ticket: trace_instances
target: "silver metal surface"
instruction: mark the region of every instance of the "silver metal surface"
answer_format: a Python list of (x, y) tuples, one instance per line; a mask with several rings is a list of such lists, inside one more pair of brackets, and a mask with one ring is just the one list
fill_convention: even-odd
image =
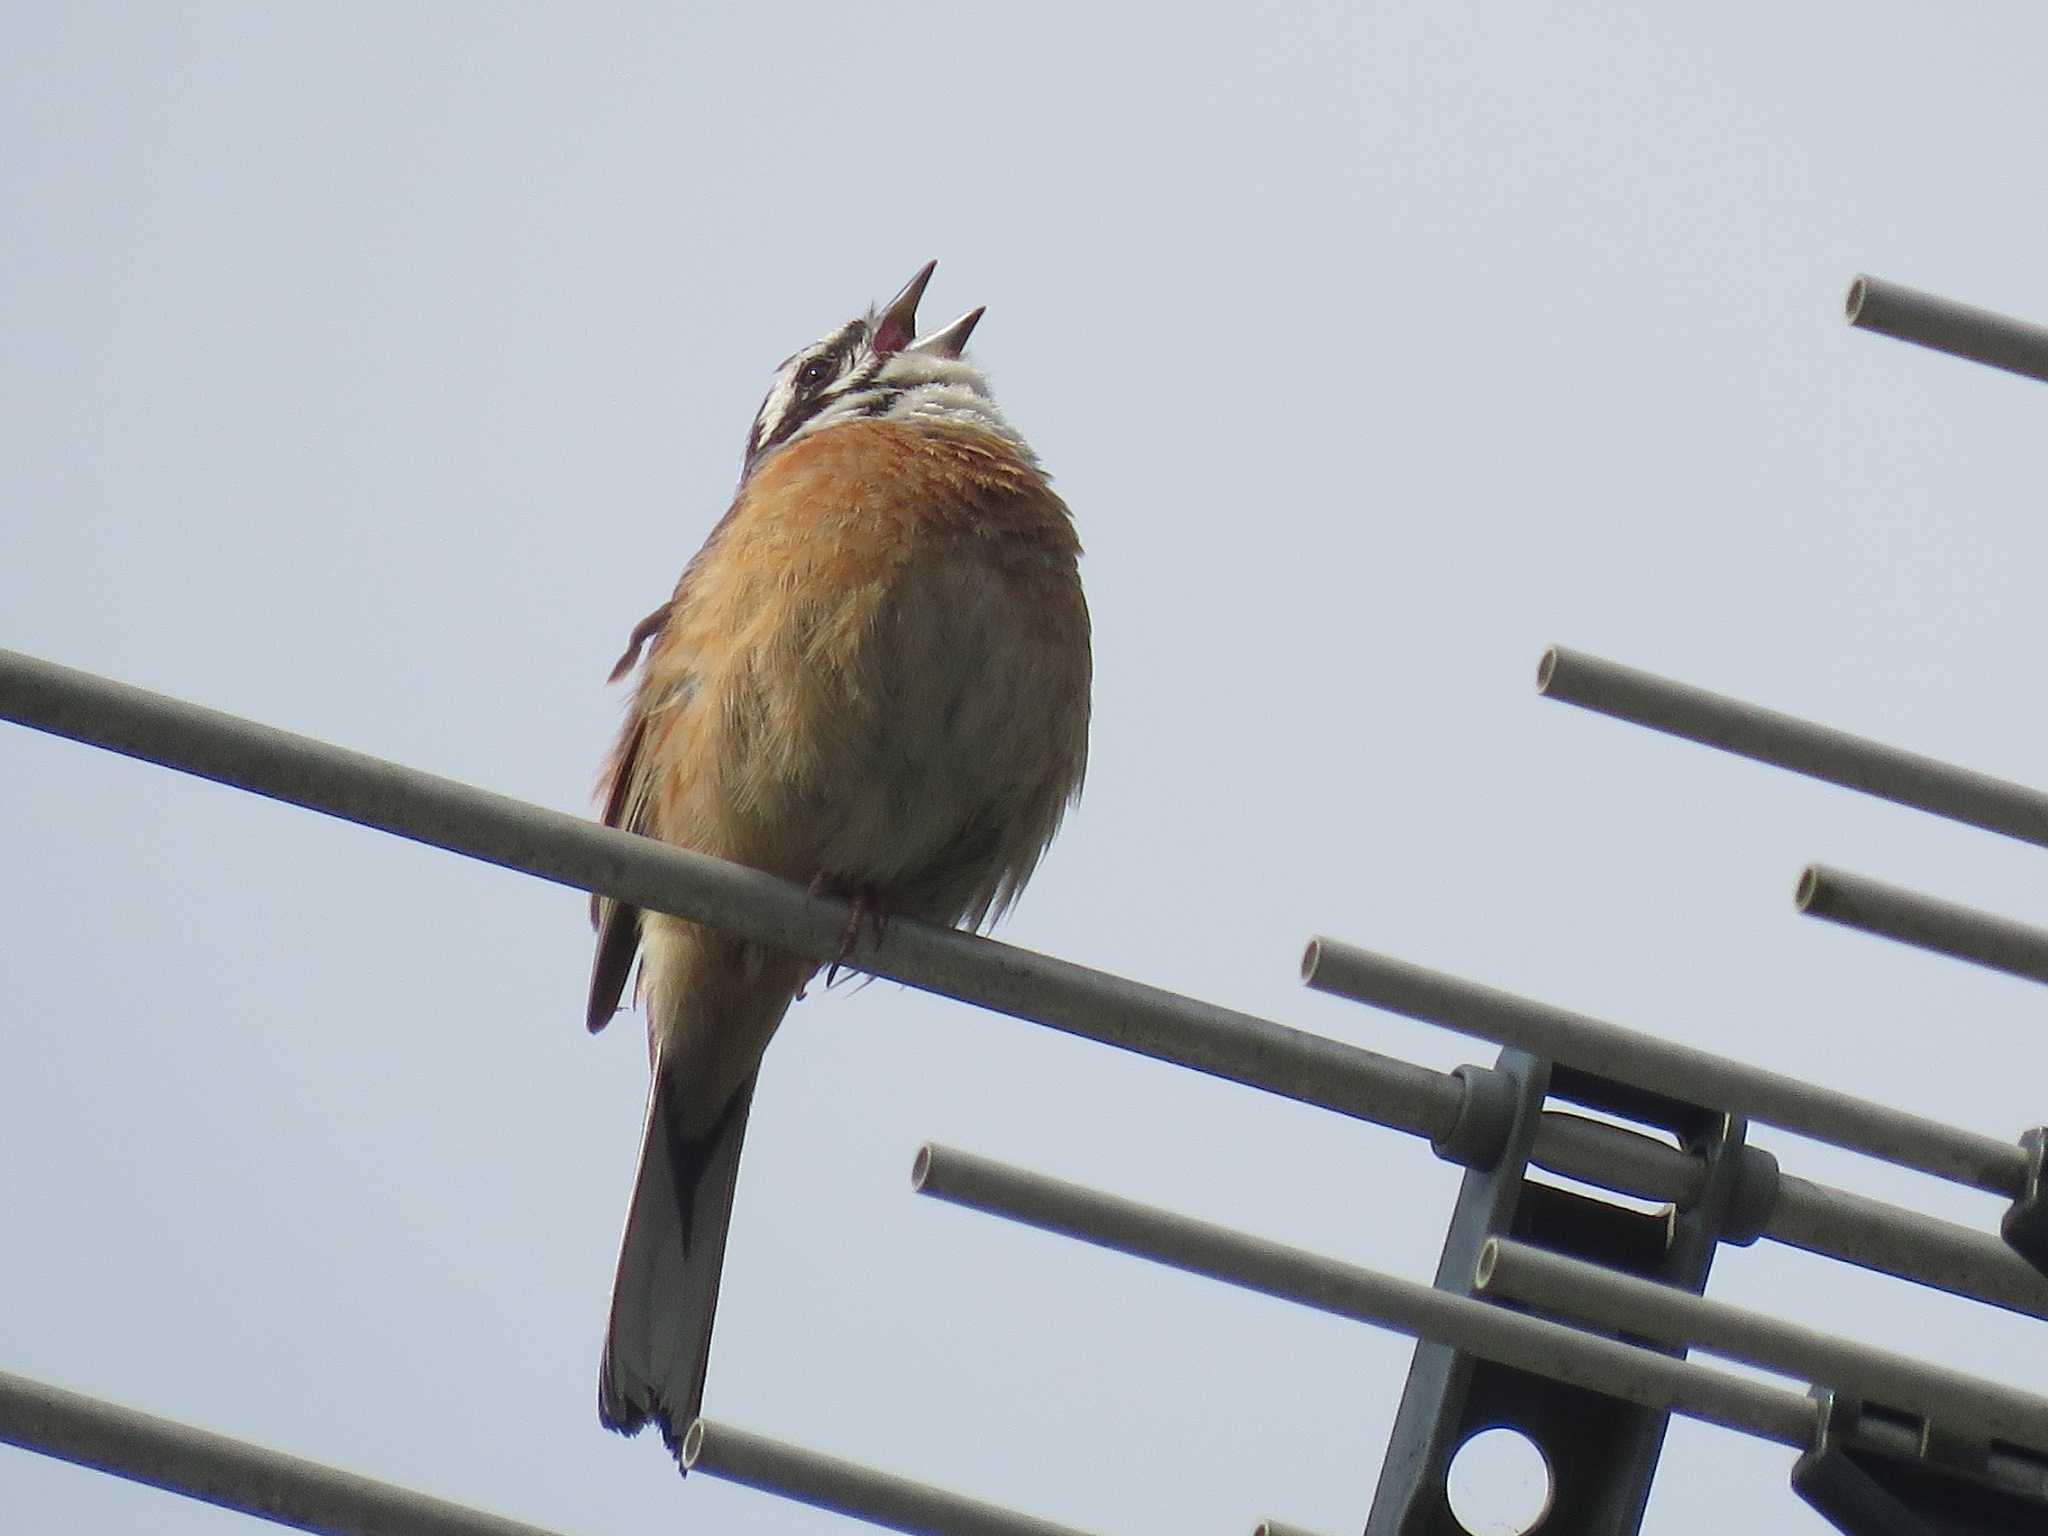
[(2048, 794), (1680, 683), (1567, 648), (1552, 647), (1539, 662), (1537, 687), (1544, 696), (2048, 848)]
[(1704, 1160), (1637, 1132), (1566, 1111), (1547, 1109), (1542, 1112), (1528, 1158), (1535, 1166), (1604, 1188), (1686, 1209), (1698, 1199), (1707, 1182)]
[[(845, 908), (766, 875), (327, 744), (0, 649), (0, 717), (564, 884), (595, 890), (820, 958), (837, 954)], [(1442, 1140), (1455, 1123), (1463, 1091), (1456, 1078), (1285, 1026), (1000, 943), (902, 920), (859, 963), (877, 974), (1074, 1034), (1431, 1139)], [(1780, 1241), (2048, 1318), (2048, 1282), (1976, 1233), (1821, 1186), (1786, 1180), (1803, 1191), (1795, 1210), (1779, 1209), (1765, 1231)], [(1697, 1159), (1646, 1143), (1617, 1159), (1590, 1133), (1545, 1123), (1535, 1145), (1542, 1165), (1596, 1185), (1655, 1200), (1689, 1201), (1703, 1176)]]
[(2048, 1398), (1828, 1334), (1513, 1240), (1495, 1237), (1482, 1246), (1474, 1280), (1479, 1291), (1601, 1327), (1680, 1347), (1696, 1348), (1906, 1412), (1973, 1439), (1993, 1439), (2048, 1452)]
[(0, 1441), (272, 1522), (331, 1536), (551, 1536), (543, 1529), (5, 1372), (0, 1372)]
[(2034, 1317), (2048, 1319), (2048, 1279), (1993, 1235), (1848, 1191), (1784, 1174), (1764, 1234), (1774, 1241)]
[[(2048, 1279), (1991, 1234), (1783, 1172), (1761, 1235), (1773, 1241), (2022, 1314), (2048, 1319)], [(1640, 1137), (1557, 1111), (1545, 1110), (1532, 1148), (1531, 1163), (1590, 1185), (1684, 1207), (1697, 1197), (1706, 1177), (1702, 1160)]]
[(681, 1447), (682, 1464), (690, 1470), (915, 1536), (1085, 1536), (1074, 1528), (1049, 1522), (702, 1418), (687, 1429)]
[(2009, 1197), (2024, 1189), (2029, 1161), (2023, 1148), (1827, 1088), (1522, 998), (1333, 940), (1312, 939), (1303, 959), (1303, 975), (1309, 986), (1695, 1103), (1735, 1114)]
[[(827, 961), (838, 954), (847, 908), (768, 875), (410, 768), (13, 652), (0, 650), (0, 717), (535, 876), (603, 894)], [(1347, 1044), (994, 941), (904, 919), (863, 945), (854, 967), (1072, 1034), (1433, 1139), (1449, 1133), (1463, 1093), (1453, 1077)]]
[(1866, 274), (1854, 278), (1845, 298), (1845, 314), (1849, 324), (1972, 361), (2048, 382), (2048, 328), (1940, 297)]
[(1875, 935), (2038, 982), (2048, 982), (2048, 931), (1991, 914), (1823, 866), (1814, 864), (1802, 872), (1795, 890), (1795, 902), (1801, 912)]
[(912, 1186), (921, 1193), (1313, 1308), (1439, 1341), (1476, 1355), (1657, 1409), (1672, 1411), (1803, 1448), (1818, 1423), (1816, 1404), (1808, 1397), (1550, 1322), (947, 1148), (928, 1144), (916, 1155)]

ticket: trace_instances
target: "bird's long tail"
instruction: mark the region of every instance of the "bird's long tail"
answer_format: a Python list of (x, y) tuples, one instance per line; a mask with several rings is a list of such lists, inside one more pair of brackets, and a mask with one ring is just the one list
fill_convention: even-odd
[(715, 1311), (745, 1129), (756, 1077), (746, 1078), (706, 1133), (694, 1139), (681, 1134), (681, 1091), (659, 1061), (652, 1076), (641, 1159), (622, 1244), (599, 1383), (599, 1414), (605, 1426), (630, 1435), (654, 1419), (673, 1453), (700, 1410)]

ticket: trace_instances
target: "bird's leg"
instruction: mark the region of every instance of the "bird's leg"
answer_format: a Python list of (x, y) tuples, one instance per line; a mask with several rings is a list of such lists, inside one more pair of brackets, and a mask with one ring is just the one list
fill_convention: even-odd
[(839, 970), (851, 961), (858, 949), (863, 926), (871, 927), (877, 942), (886, 934), (888, 919), (879, 892), (872, 883), (864, 883), (850, 887), (822, 873), (811, 882), (808, 894), (842, 896), (849, 904), (848, 918), (842, 930), (838, 953), (827, 969), (825, 984), (828, 988), (835, 982)]
[[(837, 894), (835, 884), (826, 873), (820, 871), (805, 888), (808, 897), (833, 896)], [(807, 995), (809, 981), (816, 976), (815, 964), (798, 987), (794, 1001), (802, 1001)], [(831, 984), (832, 977), (828, 974), (827, 987)], [(838, 962), (834, 961), (834, 971)]]
[(841, 936), (840, 950), (827, 971), (826, 984), (828, 988), (833, 984), (841, 967), (849, 963), (858, 949), (863, 927), (870, 926), (878, 942), (886, 930), (887, 917), (881, 906), (879, 895), (872, 885), (864, 884), (855, 888), (849, 899), (849, 915)]

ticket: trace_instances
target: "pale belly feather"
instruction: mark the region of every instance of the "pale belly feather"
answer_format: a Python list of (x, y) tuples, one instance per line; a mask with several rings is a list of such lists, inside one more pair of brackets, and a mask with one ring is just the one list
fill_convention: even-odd
[(815, 865), (813, 872), (850, 886), (872, 885), (892, 911), (944, 922), (979, 918), (1031, 870), (1078, 783), (1085, 753), (1086, 651), (1054, 634), (1030, 605), (1035, 590), (991, 562), (941, 556), (908, 567), (876, 610), (870, 631), (812, 720), (815, 768), (783, 798), (779, 841)]

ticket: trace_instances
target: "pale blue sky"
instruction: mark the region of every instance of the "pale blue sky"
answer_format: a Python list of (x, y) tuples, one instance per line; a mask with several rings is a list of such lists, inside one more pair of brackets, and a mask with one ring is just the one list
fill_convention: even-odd
[[(2018, 984), (1795, 918), (1791, 882), (1811, 857), (2045, 922), (2040, 853), (1539, 702), (1530, 682), (1542, 646), (1562, 641), (2020, 779), (2045, 777), (2041, 386), (1847, 331), (1839, 299), (1858, 269), (2048, 319), (2047, 10), (2020, 5), (758, 6), (0, 5), (0, 642), (556, 806), (582, 809), (619, 706), (604, 671), (726, 504), (750, 415), (775, 361), (940, 257), (929, 312), (990, 306), (974, 346), (1079, 516), (1100, 667), (1089, 791), (1003, 937), (1443, 1067), (1478, 1047), (1299, 990), (1295, 958), (1311, 931), (1335, 935), (2005, 1136), (2044, 1117), (2039, 997)], [(588, 934), (574, 894), (8, 727), (0, 732), (0, 1019), (5, 1019), (0, 1366), (589, 1536), (646, 1529), (821, 1534), (839, 1522), (672, 1470), (659, 1445), (598, 1428), (593, 1373), (639, 1125), (645, 1059), (634, 1023), (584, 1036)], [(706, 1405), (714, 1416), (1104, 1532), (1245, 1532), (1265, 1513), (1338, 1534), (1363, 1525), (1409, 1342), (911, 1198), (910, 1155), (929, 1136), (1421, 1279), (1432, 1270), (1456, 1177), (1414, 1141), (880, 984), (806, 1001), (775, 1044), (755, 1107)], [(1768, 1246), (1723, 1254), (1714, 1293), (2038, 1386), (2041, 1327)], [(1680, 1422), (1650, 1512), (1652, 1533), (1824, 1530), (1786, 1491), (1787, 1452)], [(6, 1450), (0, 1507), (20, 1529), (254, 1531), (236, 1517)], [(1764, 1134), (1790, 1169), (1988, 1226), (1990, 1201)]]

